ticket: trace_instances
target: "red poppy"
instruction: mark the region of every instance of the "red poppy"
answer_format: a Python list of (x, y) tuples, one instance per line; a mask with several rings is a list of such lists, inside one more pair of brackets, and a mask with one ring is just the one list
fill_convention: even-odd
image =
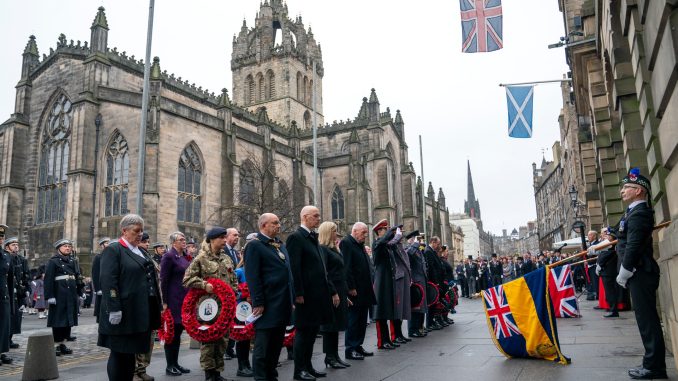
[(161, 313), (161, 325), (158, 331), (158, 337), (164, 344), (168, 344), (172, 343), (174, 336), (174, 321), (170, 310), (167, 309)]

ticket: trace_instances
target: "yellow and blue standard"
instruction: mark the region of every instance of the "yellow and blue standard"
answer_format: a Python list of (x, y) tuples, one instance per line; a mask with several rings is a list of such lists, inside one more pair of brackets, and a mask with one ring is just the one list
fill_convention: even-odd
[(545, 266), (513, 281), (482, 291), (487, 321), (491, 336), (498, 349), (508, 358), (535, 358), (549, 360), (569, 365), (570, 360), (561, 353), (558, 337), (556, 322), (548, 291), (548, 273)]

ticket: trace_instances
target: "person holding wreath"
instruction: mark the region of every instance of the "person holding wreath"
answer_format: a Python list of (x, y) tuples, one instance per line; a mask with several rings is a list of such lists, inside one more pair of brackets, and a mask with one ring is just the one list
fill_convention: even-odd
[[(209, 293), (214, 293), (213, 285), (207, 282), (207, 278), (216, 278), (222, 280), (227, 285), (231, 286), (235, 293), (238, 289), (238, 285), (234, 270), (235, 266), (232, 260), (224, 251), (226, 244), (227, 230), (222, 227), (214, 227), (207, 232), (205, 241), (202, 245), (198, 255), (190, 264), (186, 270), (183, 280), (183, 286), (187, 288), (195, 288), (202, 289)], [(200, 366), (205, 371), (206, 381), (221, 381), (226, 380), (219, 374), (224, 368), (224, 355), (227, 343), (227, 338), (223, 337), (214, 341), (201, 343)]]

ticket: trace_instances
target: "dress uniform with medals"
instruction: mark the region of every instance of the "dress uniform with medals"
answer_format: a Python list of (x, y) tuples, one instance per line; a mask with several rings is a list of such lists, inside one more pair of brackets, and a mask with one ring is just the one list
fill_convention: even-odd
[(648, 201), (651, 194), (650, 181), (640, 174), (640, 170), (634, 167), (622, 181), (621, 197), (624, 202), (630, 203), (626, 212), (618, 224), (617, 233), (618, 242), (617, 249), (622, 263), (616, 280), (621, 286), (630, 290), (637, 324), (645, 350), (642, 366), (628, 370), (629, 376), (634, 379), (652, 379), (667, 378), (665, 359), (665, 346), (662, 328), (656, 306), (656, 291), (659, 285), (660, 273), (659, 267), (653, 256), (653, 247), (652, 238), (654, 223), (654, 212)]
[[(208, 231), (206, 235), (206, 240), (202, 245), (198, 255), (190, 264), (186, 270), (183, 281), (183, 286), (187, 288), (194, 288), (205, 289), (207, 286), (206, 278), (217, 278), (233, 288), (234, 292), (237, 293), (238, 289), (237, 279), (234, 272), (235, 267), (230, 257), (224, 251), (225, 241), (221, 241), (223, 245), (218, 252), (213, 252), (211, 245), (211, 241), (227, 235), (226, 229), (221, 227), (215, 227)], [(201, 367), (205, 372), (207, 380), (222, 380), (220, 373), (224, 368), (224, 355), (227, 343), (227, 338), (222, 338), (216, 341), (201, 343), (200, 354), (200, 363)]]
[(10, 302), (13, 297), (13, 271), (11, 255), (5, 251), (3, 243), (7, 226), (0, 224), (0, 365), (13, 362), (5, 353), (9, 351), (10, 347), (11, 318), (11, 304)]
[(72, 243), (67, 239), (61, 239), (55, 243), (56, 254), (47, 261), (44, 283), (45, 296), (49, 305), (49, 310), (47, 326), (52, 328), (57, 356), (73, 353), (63, 342), (71, 336), (71, 328), (78, 325), (78, 316), (79, 296), (81, 292), (78, 288), (77, 280), (80, 274), (76, 261), (71, 257)]

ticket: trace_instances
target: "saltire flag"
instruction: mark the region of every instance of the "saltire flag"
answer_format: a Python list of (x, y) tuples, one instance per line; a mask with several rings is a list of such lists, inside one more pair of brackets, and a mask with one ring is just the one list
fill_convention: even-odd
[(573, 279), (573, 275), (570, 264), (566, 265), (550, 268), (550, 272), (549, 291), (554, 309), (555, 317), (560, 318), (566, 318), (581, 317), (577, 299), (575, 295), (575, 291)]
[(548, 291), (548, 275), (544, 266), (513, 281), (482, 291), (487, 321), (490, 334), (496, 346), (506, 357), (535, 358), (556, 361), (566, 365), (571, 361), (561, 353), (558, 337), (556, 322)]
[(503, 48), (502, 15), (502, 11), (501, 0), (460, 0), (462, 31), (462, 53), (490, 52)]
[(518, 138), (532, 138), (533, 92), (535, 86), (506, 86), (507, 103), (508, 113), (508, 124), (509, 122), (508, 133), (509, 137)]

